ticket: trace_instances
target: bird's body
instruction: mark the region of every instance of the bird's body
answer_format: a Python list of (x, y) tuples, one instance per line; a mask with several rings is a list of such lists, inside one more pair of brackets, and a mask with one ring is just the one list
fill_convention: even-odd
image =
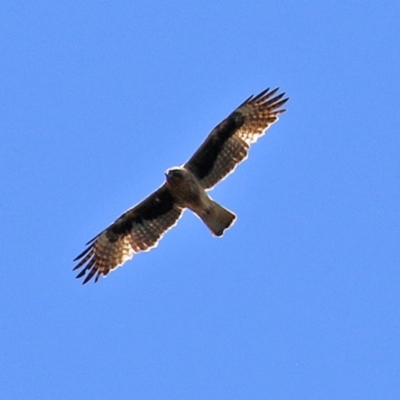
[(234, 222), (236, 216), (231, 212), (212, 200), (198, 180), (190, 171), (184, 168), (176, 167), (167, 171), (166, 176), (167, 186), (172, 194), (177, 199), (177, 203), (183, 208), (188, 208), (201, 219), (215, 236), (222, 236), (224, 231)]
[(207, 202), (208, 196), (198, 180), (190, 171), (180, 167), (176, 167), (169, 169), (166, 173), (166, 184), (171, 193), (177, 201), (177, 203), (184, 208), (188, 208), (195, 212)]
[(225, 230), (231, 226), (237, 216), (210, 198), (206, 191), (211, 188), (234, 170), (237, 165), (247, 157), (250, 145), (263, 135), (268, 127), (278, 120), (278, 116), (286, 110), (280, 108), (288, 99), (282, 99), (284, 93), (274, 96), (278, 89), (271, 90), (267, 89), (255, 97), (251, 96), (229, 116), (213, 129), (205, 141), (184, 166), (169, 169), (166, 173), (166, 182), (157, 190), (141, 202), (124, 213), (112, 224), (88, 243), (88, 248), (74, 260), (80, 260), (74, 269), (82, 268), (77, 278), (85, 276), (84, 284), (95, 276), (95, 281), (121, 265), (136, 253), (148, 250), (156, 246), (165, 232), (176, 224), (182, 213), (186, 208), (195, 213), (207, 226), (215, 236), (222, 236)]

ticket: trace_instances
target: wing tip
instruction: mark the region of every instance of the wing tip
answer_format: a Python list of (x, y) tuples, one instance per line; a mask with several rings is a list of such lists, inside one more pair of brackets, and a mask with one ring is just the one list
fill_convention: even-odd
[(280, 87), (277, 87), (271, 90), (269, 86), (268, 88), (255, 95), (251, 96), (242, 103), (240, 107), (246, 104), (256, 104), (262, 106), (270, 106), (274, 108), (274, 109), (278, 108), (284, 104), (289, 100), (289, 97), (282, 99), (285, 96), (286, 92), (280, 93), (274, 97), (274, 96), (280, 89)]
[(95, 244), (90, 241), (91, 244), (81, 253), (73, 261), (80, 261), (71, 269), (74, 271), (83, 268), (79, 272), (74, 278), (79, 279), (85, 277), (84, 279), (82, 284), (86, 284), (93, 276), (96, 272), (100, 272), (96, 265), (96, 256), (93, 249)]

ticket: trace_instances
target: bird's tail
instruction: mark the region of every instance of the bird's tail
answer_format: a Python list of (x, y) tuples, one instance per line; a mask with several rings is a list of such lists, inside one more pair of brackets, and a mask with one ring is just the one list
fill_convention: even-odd
[(199, 216), (215, 236), (222, 236), (225, 230), (230, 227), (236, 218), (236, 215), (212, 200), (209, 206), (206, 211)]

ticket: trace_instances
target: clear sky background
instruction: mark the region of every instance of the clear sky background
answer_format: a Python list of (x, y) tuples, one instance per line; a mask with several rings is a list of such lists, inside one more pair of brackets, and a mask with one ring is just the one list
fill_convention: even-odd
[[(0, 399), (40, 399), (400, 399), (400, 214), (399, 210), (400, 184), (400, 3), (396, 1), (223, 1), (205, 2), (167, 1), (143, 2), (98, 0), (94, 1), (3, 1), (0, 14), (0, 146), (1, 287), (0, 296)], [(84, 244), (126, 210), (162, 184), (166, 168), (185, 163), (213, 127), (246, 98), (269, 86), (278, 86), (290, 96), (286, 113), (251, 150), (249, 159), (211, 193), (214, 198), (238, 215), (237, 221), (221, 240), (211, 236), (202, 222), (188, 212), (153, 251), (139, 255), (98, 283), (84, 286), (74, 278), (72, 259), (84, 249)]]

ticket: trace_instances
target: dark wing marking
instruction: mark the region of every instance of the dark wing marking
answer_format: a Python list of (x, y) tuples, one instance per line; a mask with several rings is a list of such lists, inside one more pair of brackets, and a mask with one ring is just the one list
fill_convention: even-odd
[(76, 278), (85, 277), (83, 285), (95, 276), (95, 283), (101, 275), (105, 276), (111, 271), (115, 269), (129, 259), (136, 253), (149, 250), (157, 245), (165, 232), (176, 224), (181, 214), (183, 209), (176, 205), (174, 198), (165, 184), (140, 203), (124, 213), (112, 224), (101, 233), (87, 243), (88, 247), (73, 261), (80, 260), (73, 270), (82, 268)]
[(282, 99), (285, 93), (282, 93), (274, 97), (279, 88), (270, 91), (268, 88), (256, 96), (251, 96), (223, 121), (213, 129), (201, 146), (184, 166), (192, 172), (200, 181), (204, 188), (208, 189), (212, 187), (230, 173), (231, 173), (238, 164), (246, 158), (251, 144), (261, 137), (272, 124), (278, 120), (279, 115), (287, 110), (280, 108), (289, 98)]

